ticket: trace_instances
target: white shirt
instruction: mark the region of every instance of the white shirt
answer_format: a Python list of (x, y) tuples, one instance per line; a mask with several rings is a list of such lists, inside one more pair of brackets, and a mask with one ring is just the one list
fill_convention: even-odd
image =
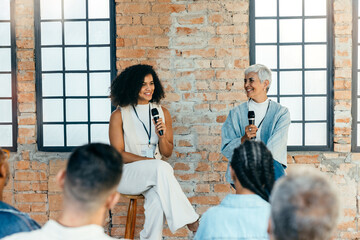
[(3, 240), (112, 240), (116, 238), (110, 237), (104, 233), (104, 229), (101, 226), (93, 224), (80, 227), (66, 227), (53, 220), (49, 220), (41, 229), (30, 232), (25, 232), (19, 233), (3, 238)]
[(263, 102), (262, 103), (258, 103), (250, 99), (248, 106), (249, 111), (254, 111), (255, 113), (255, 124), (258, 128), (258, 130), (256, 134), (256, 139), (257, 141), (261, 141), (260, 135), (262, 124), (259, 129), (259, 125), (264, 118), (266, 114), (268, 107), (269, 103), (269, 99), (267, 99)]

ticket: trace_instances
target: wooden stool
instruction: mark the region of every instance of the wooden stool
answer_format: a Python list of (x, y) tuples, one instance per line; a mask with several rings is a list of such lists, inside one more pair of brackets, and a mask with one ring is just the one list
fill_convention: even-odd
[(134, 239), (135, 228), (136, 224), (136, 220), (137, 200), (140, 199), (144, 199), (144, 196), (142, 195), (128, 195), (122, 194), (120, 195), (124, 197), (130, 199), (130, 201), (128, 209), (126, 224), (125, 233), (125, 239)]

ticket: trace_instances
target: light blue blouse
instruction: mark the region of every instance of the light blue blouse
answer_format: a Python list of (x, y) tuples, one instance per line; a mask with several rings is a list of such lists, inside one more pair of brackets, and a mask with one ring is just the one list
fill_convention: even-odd
[(249, 195), (228, 194), (223, 200), (220, 205), (211, 208), (202, 215), (199, 228), (196, 233), (194, 240), (234, 239), (262, 239), (269, 239), (267, 232), (268, 222), (270, 214), (270, 204), (257, 195), (253, 194)]
[[(260, 137), (272, 154), (274, 159), (287, 167), (287, 143), (289, 126), (291, 122), (290, 117), (290, 113), (287, 108), (274, 101), (270, 101), (269, 108), (262, 124), (261, 133)], [(231, 110), (225, 122), (222, 127), (222, 135), (221, 152), (229, 161), (228, 168), (226, 174), (226, 180), (231, 183), (232, 182), (229, 169), (234, 149), (241, 145), (241, 139), (245, 134), (245, 127), (249, 125), (248, 118), (248, 102), (245, 102)]]

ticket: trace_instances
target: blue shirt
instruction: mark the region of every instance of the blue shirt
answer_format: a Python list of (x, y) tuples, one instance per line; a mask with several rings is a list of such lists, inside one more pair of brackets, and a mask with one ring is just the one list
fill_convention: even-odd
[(201, 218), (200, 225), (196, 233), (194, 240), (204, 240), (227, 239), (269, 239), (267, 232), (268, 222), (270, 214), (270, 204), (257, 195), (253, 194), (246, 195), (232, 194), (228, 194), (218, 206), (210, 208), (209, 210), (205, 212)]
[[(268, 111), (265, 116), (262, 125), (260, 136), (260, 138), (271, 152), (274, 159), (285, 166), (287, 166), (287, 148), (288, 130), (291, 122), (290, 118), (290, 114), (287, 108), (274, 101), (270, 101)], [(245, 102), (231, 110), (225, 122), (222, 127), (222, 134), (221, 152), (229, 161), (228, 168), (226, 174), (226, 180), (232, 184), (229, 168), (234, 149), (241, 145), (241, 139), (245, 134), (245, 127), (249, 125), (248, 116), (248, 102)]]
[(38, 224), (25, 213), (23, 213), (19, 211), (13, 207), (1, 201), (0, 202), (0, 239), (12, 234), (20, 232), (26, 232), (38, 229), (40, 228), (39, 224)]

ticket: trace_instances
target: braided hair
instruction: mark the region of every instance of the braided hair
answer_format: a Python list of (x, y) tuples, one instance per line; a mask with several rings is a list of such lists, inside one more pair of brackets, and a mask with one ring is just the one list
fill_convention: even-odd
[(246, 141), (235, 149), (232, 157), (231, 166), (235, 173), (242, 186), (250, 190), (265, 200), (269, 202), (269, 196), (275, 182), (274, 171), (273, 158), (271, 152), (268, 150), (263, 142), (250, 141)]

